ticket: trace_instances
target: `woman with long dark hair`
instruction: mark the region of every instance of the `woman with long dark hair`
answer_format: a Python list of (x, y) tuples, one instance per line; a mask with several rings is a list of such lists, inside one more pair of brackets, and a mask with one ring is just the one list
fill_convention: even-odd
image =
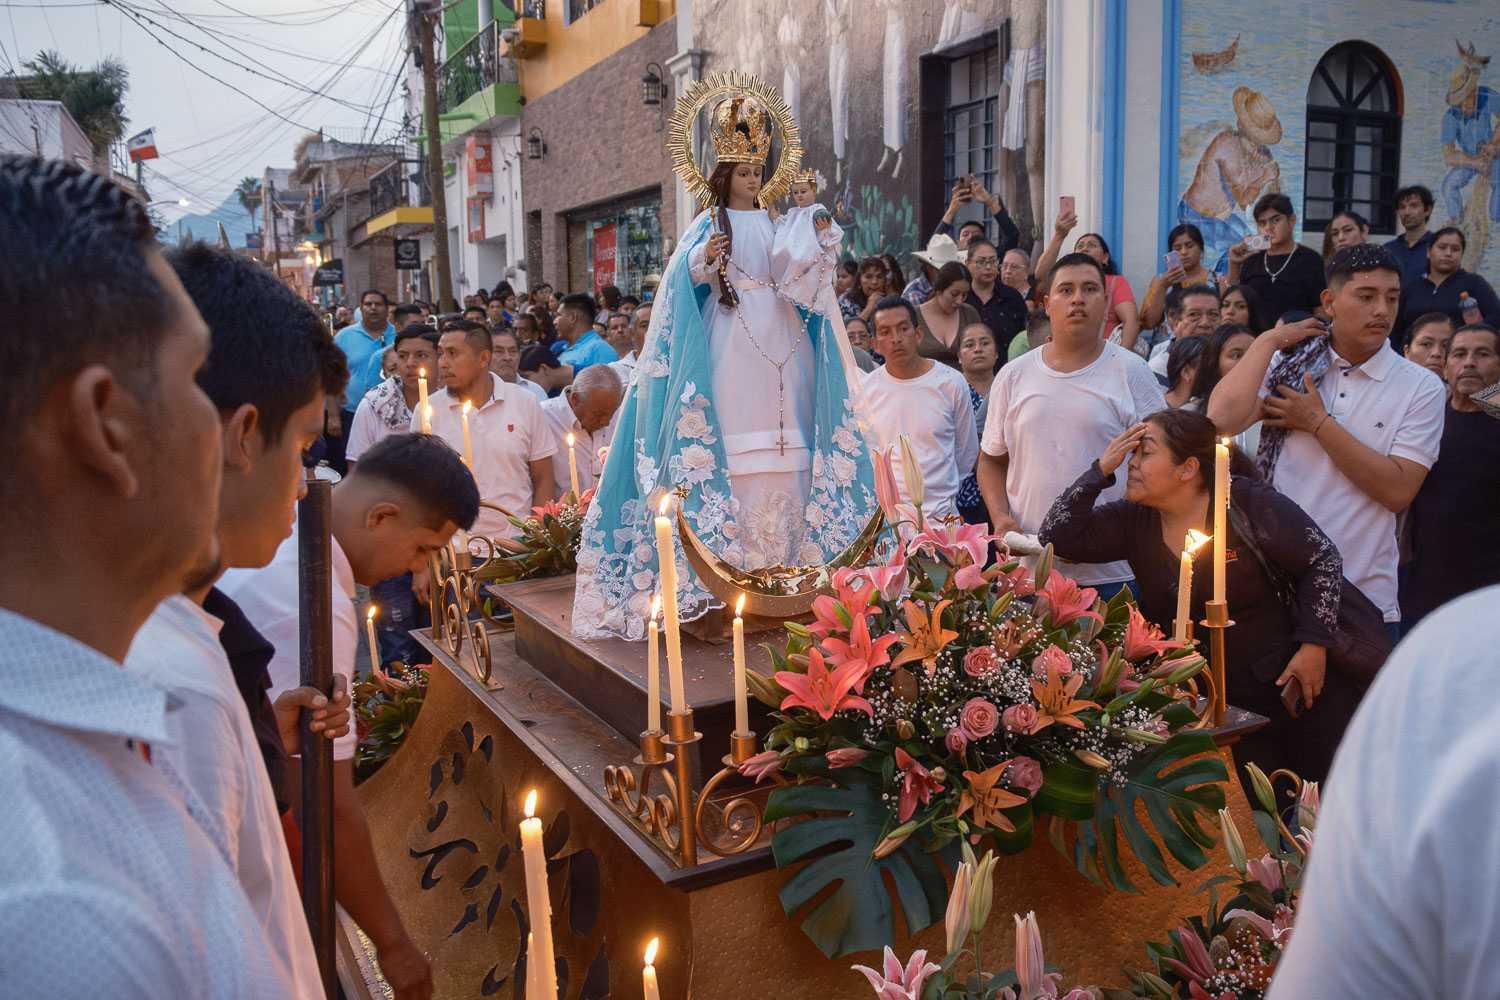
[(1259, 295), (1253, 288), (1245, 285), (1232, 285), (1224, 291), (1221, 300), (1221, 321), (1225, 324), (1241, 325), (1249, 328), (1252, 333), (1258, 336), (1272, 325), (1265, 318)]
[(1198, 402), (1197, 411), (1202, 412), (1213, 389), (1239, 360), (1254, 341), (1255, 334), (1245, 325), (1226, 323), (1221, 325), (1206, 339), (1204, 355), (1197, 368), (1191, 387), (1190, 398)]
[(1191, 403), (1191, 388), (1203, 358), (1205, 347), (1205, 338), (1196, 336), (1176, 339), (1172, 344), (1168, 352), (1166, 371), (1167, 385), (1164, 397), (1168, 405), (1175, 409)]
[(1168, 234), (1167, 250), (1177, 255), (1177, 264), (1154, 276), (1140, 302), (1140, 321), (1143, 329), (1155, 329), (1164, 322), (1168, 311), (1167, 294), (1172, 287), (1180, 289), (1201, 285), (1217, 288), (1217, 276), (1203, 265), (1204, 238), (1198, 227), (1189, 223), (1176, 225)]
[(876, 304), (888, 294), (899, 294), (900, 288), (891, 289), (889, 271), (882, 258), (870, 255), (859, 262), (856, 282), (839, 300), (840, 313), (844, 319), (859, 317), (869, 324), (873, 323), (873, 313)]
[(921, 356), (938, 361), (960, 371), (959, 342), (962, 332), (973, 324), (981, 322), (978, 311), (966, 301), (970, 288), (970, 273), (965, 265), (954, 261), (939, 268), (934, 279), (932, 296), (917, 308), (921, 338), (917, 349)]
[[(1242, 739), (1233, 749), (1238, 763), (1254, 762), (1267, 773), (1286, 766), (1308, 780), (1322, 780), (1358, 699), (1358, 689), (1348, 678), (1327, 669), (1327, 650), (1338, 627), (1343, 563), (1335, 545), (1296, 504), (1255, 477), (1249, 462), (1236, 452), (1237, 475), (1232, 476), (1226, 592), (1235, 626), (1225, 632), (1228, 702), (1270, 718), (1269, 726)], [(1085, 562), (1129, 561), (1139, 588), (1141, 614), (1169, 635), (1173, 634), (1181, 554), (1188, 530), (1210, 531), (1216, 428), (1206, 416), (1186, 410), (1164, 410), (1151, 415), (1118, 436), (1051, 508), (1038, 535), (1063, 559)], [(1212, 587), (1212, 544), (1206, 544), (1195, 553), (1190, 618), (1201, 621)], [(1129, 457), (1125, 499), (1096, 507), (1094, 503)], [(1293, 595), (1287, 604), (1272, 571), (1291, 583)]]

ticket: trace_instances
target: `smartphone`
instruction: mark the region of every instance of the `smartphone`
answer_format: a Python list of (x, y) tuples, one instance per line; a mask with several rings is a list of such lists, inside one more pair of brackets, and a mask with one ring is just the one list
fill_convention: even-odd
[(1075, 197), (1066, 195), (1059, 198), (1059, 217), (1075, 214)]
[(1280, 694), (1281, 700), (1288, 713), (1295, 719), (1299, 716), (1303, 708), (1303, 692), (1300, 680), (1294, 676), (1282, 687)]
[(1259, 252), (1268, 250), (1271, 244), (1270, 237), (1258, 233), (1250, 235), (1245, 241), (1248, 248), (1253, 252)]
[(1164, 272), (1170, 272), (1182, 268), (1182, 260), (1180, 252), (1173, 250), (1164, 255)]

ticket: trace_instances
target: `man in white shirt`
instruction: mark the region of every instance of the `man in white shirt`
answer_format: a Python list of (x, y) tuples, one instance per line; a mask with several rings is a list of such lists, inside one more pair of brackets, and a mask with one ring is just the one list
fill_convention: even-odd
[[(366, 585), (426, 566), (429, 555), (446, 545), (457, 529), (472, 524), (478, 508), (478, 489), (457, 455), (439, 439), (419, 433), (390, 436), (370, 449), (332, 493), (333, 668), (351, 688), (360, 628), (354, 606), (356, 583)], [(431, 980), (425, 957), (410, 940), (381, 879), (369, 831), (353, 783), (353, 760), (357, 738), (352, 731), (334, 744), (334, 795), (335, 889), (338, 900), (375, 944), (382, 969), (401, 998), (430, 996)], [(220, 585), (276, 650), (269, 666), (273, 695), (299, 685), (298, 543), (295, 528), (262, 569), (229, 571)]]
[[(895, 295), (879, 302), (874, 312), (875, 346), (886, 361), (862, 379), (859, 407), (861, 421), (873, 446), (886, 451), (906, 438), (921, 468), (925, 495), (923, 513), (925, 517), (940, 519), (957, 516), (956, 497), (963, 478), (974, 465), (978, 454), (978, 436), (967, 383), (959, 371), (921, 356), (917, 350), (922, 336), (914, 305)], [(904, 463), (896, 460), (893, 465), (902, 501), (911, 502)]]
[(1226, 435), (1240, 432), (1265, 414), (1258, 459), (1267, 480), (1304, 509), (1340, 549), (1345, 575), (1381, 609), (1394, 634), (1400, 615), (1397, 580), (1396, 514), (1409, 506), (1439, 454), (1447, 390), (1436, 374), (1397, 355), (1387, 340), (1400, 303), (1400, 270), (1390, 253), (1371, 243), (1340, 250), (1330, 262), (1322, 306), (1331, 319), (1331, 334), (1317, 319), (1277, 327), (1259, 337), (1210, 395), (1207, 414)]
[(437, 389), (437, 336), (433, 330), (423, 324), (410, 324), (397, 333), (394, 348), (397, 357), (398, 373), (374, 386), (357, 405), (346, 445), (346, 461), (353, 462), (371, 446), (390, 434), (408, 432), (420, 403), (420, 378), (429, 379), (429, 389)]
[(532, 394), (540, 402), (548, 398), (546, 390), (534, 382), (521, 376), (518, 369), (521, 352), (518, 335), (508, 327), (491, 331), (491, 342), (492, 346), (490, 368), (491, 372), (507, 383), (520, 386)]
[[(992, 385), (978, 466), (978, 482), (996, 535), (1011, 531), (1035, 535), (1053, 502), (1119, 433), (1166, 406), (1160, 387), (1142, 359), (1132, 351), (1098, 337), (1107, 303), (1102, 267), (1088, 254), (1074, 253), (1060, 258), (1038, 285), (1050, 322), (1051, 340), (1003, 367)], [(1056, 565), (1070, 577), (1108, 597), (1132, 578), (1128, 563), (1074, 564), (1058, 559)], [(1100, 502), (1123, 498), (1123, 482), (1105, 491)]]
[(0, 160), (0, 310), (25, 334), (0, 337), (0, 418), (13, 431), (0, 460), (0, 498), (10, 510), (26, 510), (25, 526), (0, 547), (0, 636), (8, 653), (0, 696), (0, 844), (0, 996), (286, 997), (287, 981), (204, 812), (174, 769), (156, 758), (169, 741), (167, 692), (120, 668), (135, 634), (160, 601), (181, 590), (196, 561), (213, 547), (221, 467), (219, 420), (193, 377), (208, 355), (209, 331), (156, 246), (144, 205), (108, 179), (69, 163), (16, 157)]
[(622, 351), (620, 360), (611, 364), (625, 387), (629, 386), (641, 353), (644, 348), (645, 340), (649, 329), (652, 312), (652, 303), (646, 302), (638, 306), (631, 315), (629, 330), (629, 343), (627, 352)]
[(568, 435), (573, 435), (572, 449), (580, 494), (593, 488), (602, 474), (604, 461), (600, 457), (601, 450), (607, 450), (614, 430), (614, 419), (623, 396), (622, 382), (611, 365), (595, 365), (585, 369), (558, 396), (541, 403), (556, 449), (552, 458), (553, 474), (559, 497), (571, 490)]
[(1500, 784), (1500, 731), (1481, 703), (1500, 681), (1500, 588), (1493, 586), (1455, 600), (1424, 619), (1393, 652), (1343, 737), (1322, 799), (1293, 932), (1268, 994), (1271, 999), (1441, 997), (1445, 1000), (1488, 1000), (1496, 995), (1495, 955), (1500, 954), (1500, 825), (1494, 822), (1494, 791)]
[[(209, 358), (196, 381), (219, 410), (223, 461), (217, 540), (180, 594), (164, 600), (137, 634), (124, 667), (163, 689), (178, 705), (166, 718), (171, 742), (156, 749), (158, 762), (172, 769), (210, 818), (208, 826), (238, 877), (272, 947), (289, 996), (316, 997), (323, 989), (271, 782), (254, 727), (218, 633), (222, 622), (200, 606), (224, 566), (263, 566), (288, 532), (302, 480), (302, 454), (320, 437), (326, 398), (340, 398), (347, 375), (346, 359), (312, 308), (269, 272), (250, 261), (199, 243), (171, 251), (167, 260), (213, 332)], [(293, 685), (276, 700), (281, 753), (296, 753), (298, 709), (313, 711), (312, 728), (329, 736), (349, 732), (348, 687), (340, 682), (334, 707), (315, 689)]]
[[(539, 402), (529, 393), (502, 381), (489, 370), (491, 335), (483, 329), (447, 329), (440, 341), (439, 368), (446, 388), (432, 396), (432, 431), (461, 455), (465, 455), (464, 402), (471, 404), (467, 416), (469, 453), (482, 500), (520, 517), (529, 514), (532, 507), (549, 503), (557, 496), (551, 460), (556, 448)], [(482, 507), (472, 531), (490, 537), (512, 537), (516, 530), (504, 514)]]

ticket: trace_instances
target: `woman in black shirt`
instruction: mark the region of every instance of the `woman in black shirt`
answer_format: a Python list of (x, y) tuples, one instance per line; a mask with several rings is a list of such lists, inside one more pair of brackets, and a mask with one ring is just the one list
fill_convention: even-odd
[[(1347, 679), (1326, 669), (1326, 649), (1337, 626), (1343, 563), (1334, 544), (1296, 504), (1249, 474), (1232, 478), (1231, 504), (1254, 531), (1256, 541), (1267, 561), (1295, 584), (1295, 606), (1287, 607), (1268, 575), (1231, 526), (1229, 530), (1226, 591), (1235, 625), (1226, 631), (1227, 700), (1271, 719), (1269, 726), (1242, 739), (1234, 748), (1238, 762), (1252, 761), (1267, 772), (1286, 766), (1308, 780), (1323, 780), (1359, 696)], [(1053, 504), (1039, 534), (1061, 558), (1083, 562), (1129, 561), (1139, 588), (1141, 613), (1171, 635), (1175, 613), (1181, 550), (1187, 530), (1209, 527), (1216, 428), (1206, 417), (1186, 410), (1158, 411), (1116, 438), (1101, 457)], [(1212, 589), (1212, 546), (1205, 545), (1196, 555), (1190, 611), (1200, 621)], [(1114, 483), (1114, 472), (1129, 454), (1126, 500), (1094, 506), (1100, 492)], [(1282, 704), (1282, 688), (1295, 680), (1303, 697), (1296, 717)]]

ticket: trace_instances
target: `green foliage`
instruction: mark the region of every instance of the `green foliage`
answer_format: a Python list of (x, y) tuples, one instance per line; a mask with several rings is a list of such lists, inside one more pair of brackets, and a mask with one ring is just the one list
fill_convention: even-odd
[(56, 100), (62, 103), (90, 140), (96, 155), (123, 137), (129, 119), (125, 112), (125, 98), (129, 86), (128, 71), (120, 59), (106, 58), (89, 71), (68, 63), (58, 52), (43, 50), (36, 58), (25, 63), (24, 67), (33, 77), (22, 88), (23, 96), (30, 99)]
[(909, 198), (903, 195), (898, 206), (887, 200), (877, 185), (862, 185), (859, 190), (859, 201), (853, 210), (854, 223), (845, 229), (848, 251), (857, 259), (867, 256), (891, 253), (899, 256), (910, 252), (918, 244), (913, 207)]
[(425, 699), (428, 677), (426, 669), (421, 667), (403, 667), (398, 663), (393, 663), (387, 676), (394, 681), (384, 683), (374, 678), (363, 680), (355, 686), (354, 703), (359, 738), (355, 766), (355, 780), (361, 781), (373, 775), (400, 747), (416, 721)]

